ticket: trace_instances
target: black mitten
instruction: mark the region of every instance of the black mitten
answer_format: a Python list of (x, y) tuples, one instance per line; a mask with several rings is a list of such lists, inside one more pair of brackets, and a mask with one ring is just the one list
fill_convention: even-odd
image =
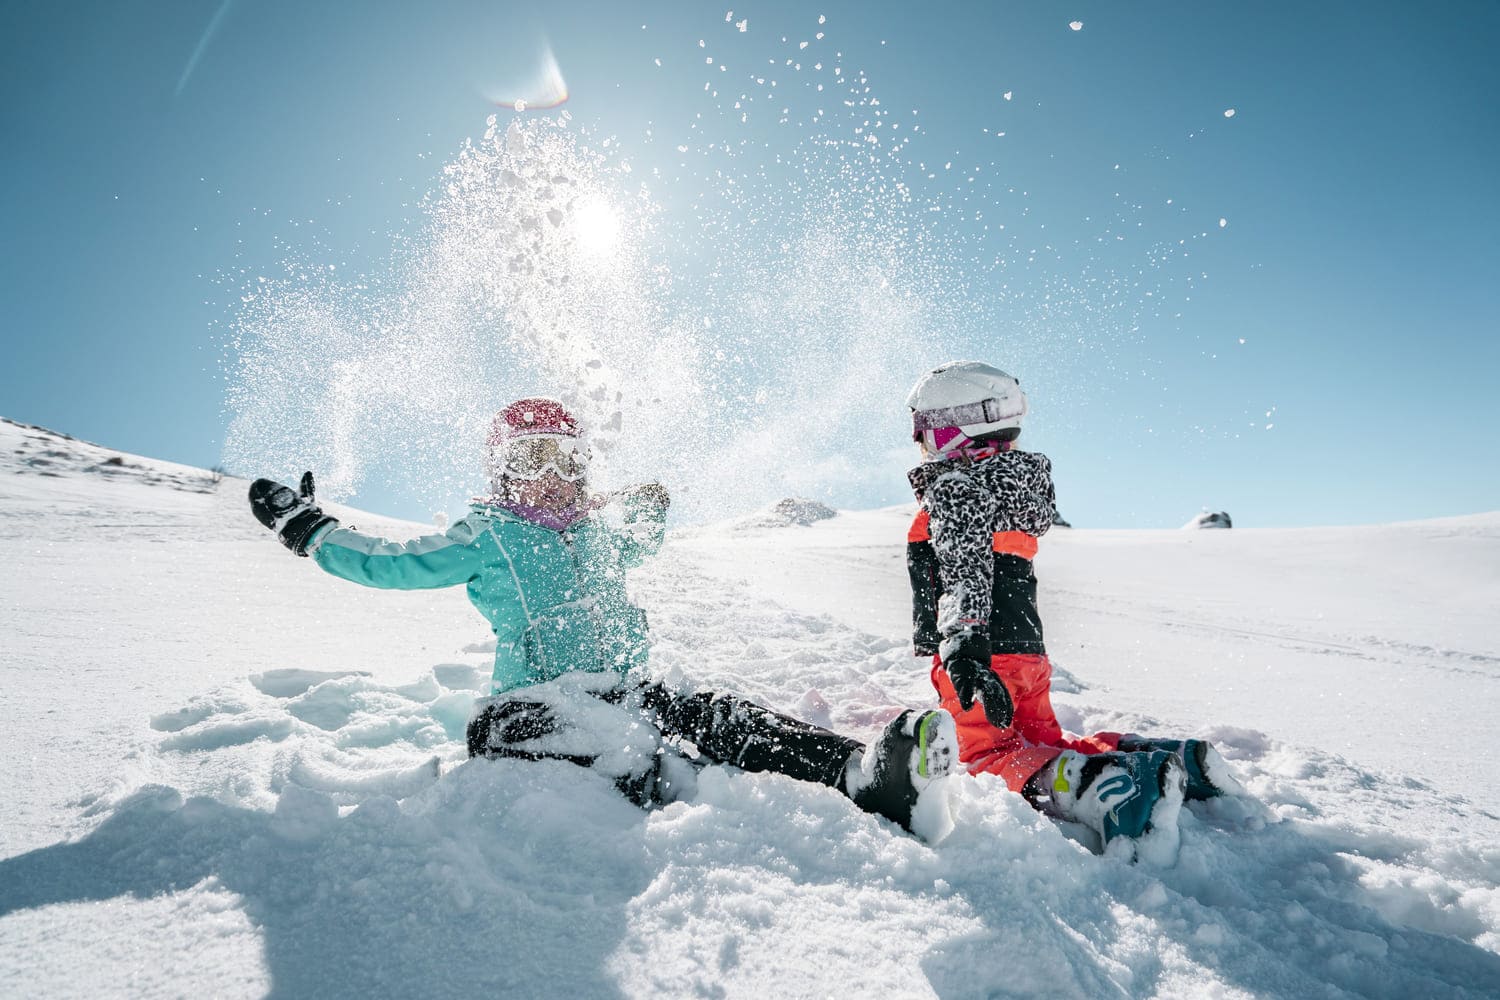
[(314, 485), (312, 472), (303, 473), (297, 492), (288, 486), (266, 479), (258, 479), (250, 485), (249, 499), (253, 514), (262, 524), (276, 532), (283, 545), (300, 556), (307, 556), (306, 547), (318, 530), (326, 525), (338, 523), (336, 519), (324, 513), (314, 502)]
[(981, 703), (987, 720), (993, 726), (1001, 729), (1008, 728), (1013, 721), (1014, 709), (1012, 698), (1003, 681), (986, 665), (970, 659), (954, 659), (945, 663), (945, 667), (958, 695), (961, 707), (966, 711), (972, 707), (976, 699)]

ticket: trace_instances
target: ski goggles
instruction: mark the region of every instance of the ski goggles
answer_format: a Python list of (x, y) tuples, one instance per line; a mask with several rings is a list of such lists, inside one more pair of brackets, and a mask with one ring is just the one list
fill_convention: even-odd
[(912, 415), (913, 428), (912, 437), (914, 441), (922, 441), (924, 432), (941, 430), (976, 424), (990, 424), (1024, 415), (1024, 409), (1013, 413), (1005, 413), (1001, 399), (989, 398), (983, 401), (931, 410), (913, 410)]
[(563, 436), (530, 436), (516, 439), (496, 449), (498, 461), (506, 476), (524, 480), (536, 480), (550, 472), (565, 480), (576, 481), (585, 477), (590, 458), (588, 447), (576, 438)]
[(1012, 450), (1014, 442), (1010, 440), (985, 439), (977, 441), (968, 437), (958, 427), (944, 427), (920, 432), (917, 436), (925, 461), (934, 461), (962, 455), (974, 462), (998, 453)]
[(913, 437), (922, 447), (925, 454), (942, 455), (965, 446), (971, 441), (958, 426), (945, 426), (916, 432)]

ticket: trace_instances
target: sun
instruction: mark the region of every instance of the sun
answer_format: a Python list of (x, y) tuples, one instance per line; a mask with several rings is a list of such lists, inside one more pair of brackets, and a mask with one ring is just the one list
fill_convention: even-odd
[(608, 203), (599, 198), (591, 198), (580, 203), (572, 213), (571, 226), (575, 240), (580, 249), (592, 255), (603, 255), (613, 250), (619, 242), (621, 233), (620, 219)]

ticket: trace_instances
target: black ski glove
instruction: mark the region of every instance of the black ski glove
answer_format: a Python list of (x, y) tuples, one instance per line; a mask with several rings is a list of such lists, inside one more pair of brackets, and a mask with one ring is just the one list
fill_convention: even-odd
[(988, 665), (972, 659), (954, 658), (945, 662), (944, 666), (959, 698), (961, 708), (967, 711), (972, 707), (976, 699), (981, 703), (986, 718), (992, 726), (1001, 729), (1008, 728), (1013, 721), (1014, 707), (1010, 693), (1003, 682)]
[(624, 506), (626, 520), (632, 520), (650, 512), (664, 512), (669, 508), (671, 501), (667, 489), (659, 483), (652, 482), (628, 487), (617, 494)]
[(976, 632), (964, 635), (944, 658), (943, 664), (964, 711), (971, 709), (976, 699), (980, 701), (987, 720), (993, 726), (1001, 729), (1008, 728), (1013, 721), (1014, 709), (1013, 698), (1003, 682), (990, 667), (988, 635)]
[(314, 502), (314, 484), (312, 472), (308, 471), (303, 474), (297, 491), (286, 485), (266, 479), (258, 479), (250, 485), (249, 499), (253, 514), (264, 525), (277, 533), (281, 542), (299, 556), (307, 556), (306, 547), (318, 530), (326, 525), (338, 523), (336, 519), (325, 514)]

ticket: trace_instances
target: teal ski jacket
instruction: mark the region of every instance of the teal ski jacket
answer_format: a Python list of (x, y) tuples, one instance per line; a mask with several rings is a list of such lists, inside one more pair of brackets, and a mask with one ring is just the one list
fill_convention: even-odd
[(657, 552), (663, 540), (665, 510), (654, 504), (625, 501), (624, 525), (612, 527), (591, 514), (561, 532), (532, 523), (502, 508), (478, 502), (445, 532), (397, 544), (336, 525), (325, 529), (309, 543), (309, 552), (323, 570), (344, 579), (375, 588), (410, 590), (465, 585), (471, 602), (490, 624), (496, 639), (492, 694), (545, 681), (569, 671), (613, 671), (623, 674), (647, 661), (648, 643), (646, 615), (627, 597), (624, 572)]

